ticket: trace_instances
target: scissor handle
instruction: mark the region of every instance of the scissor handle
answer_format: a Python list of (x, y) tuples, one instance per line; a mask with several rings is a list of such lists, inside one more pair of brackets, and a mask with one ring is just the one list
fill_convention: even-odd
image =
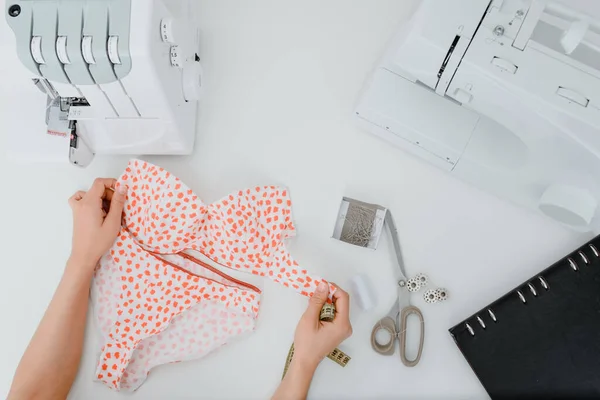
[[(408, 367), (413, 367), (417, 365), (420, 360), (422, 353), (424, 342), (424, 319), (420, 310), (414, 306), (408, 306), (401, 310), (399, 323), (400, 327), (399, 337), (400, 343), (400, 356), (403, 364)], [(419, 319), (420, 331), (420, 338), (417, 356), (412, 360), (407, 359), (406, 354), (406, 342), (407, 320), (411, 314), (417, 315)]]
[[(371, 343), (373, 350), (382, 355), (392, 355), (394, 352), (394, 347), (396, 336), (396, 323), (393, 318), (388, 316), (383, 318), (376, 323), (373, 328), (371, 336)], [(390, 338), (389, 342), (382, 344), (377, 341), (376, 335), (380, 330), (384, 330), (390, 333)]]

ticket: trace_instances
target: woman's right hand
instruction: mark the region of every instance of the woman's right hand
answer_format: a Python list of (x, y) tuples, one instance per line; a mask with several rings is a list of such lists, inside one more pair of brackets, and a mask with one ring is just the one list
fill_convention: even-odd
[(329, 285), (323, 280), (309, 301), (309, 305), (302, 317), (296, 329), (294, 340), (294, 356), (291, 363), (301, 364), (304, 368), (316, 369), (317, 365), (341, 343), (353, 334), (349, 316), (349, 294), (338, 287), (332, 297), (336, 308), (336, 314), (333, 322), (320, 321), (320, 313), (323, 306), (326, 302), (329, 294)]

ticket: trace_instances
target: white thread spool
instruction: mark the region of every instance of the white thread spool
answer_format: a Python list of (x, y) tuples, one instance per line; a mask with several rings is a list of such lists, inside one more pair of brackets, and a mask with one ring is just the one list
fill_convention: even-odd
[(359, 274), (350, 279), (348, 287), (349, 287), (352, 298), (355, 299), (360, 308), (364, 311), (367, 311), (375, 307), (376, 303), (375, 293), (373, 290), (370, 280), (365, 275)]

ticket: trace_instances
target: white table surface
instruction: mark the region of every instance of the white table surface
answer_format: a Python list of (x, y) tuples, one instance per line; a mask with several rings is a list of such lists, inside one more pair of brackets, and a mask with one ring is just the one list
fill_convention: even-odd
[[(203, 30), (201, 55), (205, 69), (206, 97), (202, 104), (193, 157), (147, 157), (182, 178), (207, 201), (213, 201), (231, 191), (256, 184), (287, 185), (291, 191), (298, 236), (289, 242), (292, 253), (305, 267), (341, 285), (358, 272), (369, 275), (378, 295), (378, 307), (368, 313), (352, 308), (354, 335), (341, 346), (353, 359), (344, 370), (326, 359), (320, 366), (310, 390), (310, 398), (486, 398), (486, 394), (446, 330), (587, 240), (542, 218), (482, 192), (355, 128), (351, 112), (364, 82), (394, 31), (406, 20), (416, 2), (392, 0), (352, 1), (205, 0), (196, 2), (199, 21)], [(0, 293), (0, 397), (6, 396), (15, 368), (55, 289), (70, 249), (71, 219), (66, 200), (75, 190), (86, 188), (96, 176), (118, 176), (126, 164), (126, 157), (98, 157), (88, 169), (47, 163), (29, 164), (12, 161), (3, 145), (0, 170), (2, 186), (2, 223)], [(262, 306), (255, 334), (221, 348), (204, 359), (156, 368), (138, 391), (125, 399), (209, 399), (267, 398), (277, 386), (297, 321), (307, 301), (296, 293), (265, 280)], [(340, 201), (344, 195), (384, 205), (393, 210), (409, 275), (426, 272), (437, 285), (449, 288), (451, 299), (443, 305), (427, 305), (420, 296), (413, 296), (413, 303), (422, 309), (426, 322), (425, 350), (420, 364), (414, 368), (404, 367), (397, 356), (383, 357), (371, 351), (369, 340), (372, 325), (388, 310), (395, 295), (391, 249), (386, 239), (375, 252), (339, 243), (330, 238)], [(25, 145), (43, 132), (43, 96), (27, 82), (28, 75), (16, 58), (12, 33), (2, 21), (0, 31), (1, 69), (0, 130), (4, 141), (10, 135), (23, 135)], [(124, 396), (92, 381), (97, 348), (94, 327), (89, 324), (81, 370), (70, 397), (74, 399), (118, 399)]]

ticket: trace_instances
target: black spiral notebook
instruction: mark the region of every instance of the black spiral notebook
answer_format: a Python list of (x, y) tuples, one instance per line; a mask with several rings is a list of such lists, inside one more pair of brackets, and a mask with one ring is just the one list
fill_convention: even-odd
[(600, 398), (600, 235), (452, 328), (450, 332), (464, 356), (490, 396), (494, 398)]

